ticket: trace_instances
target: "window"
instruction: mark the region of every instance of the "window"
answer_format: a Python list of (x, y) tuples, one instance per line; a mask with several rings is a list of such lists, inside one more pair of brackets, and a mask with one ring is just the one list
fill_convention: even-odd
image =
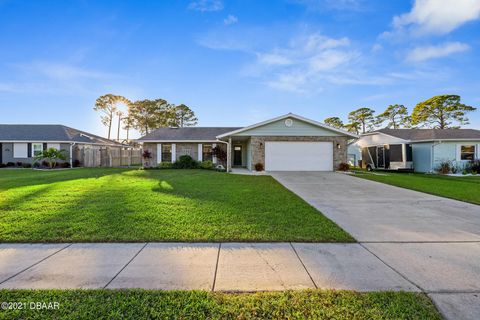
[(13, 157), (16, 158), (27, 158), (28, 156), (28, 144), (26, 143), (14, 143), (13, 148)]
[(43, 144), (41, 143), (32, 143), (32, 156), (34, 157), (42, 153), (43, 149)]
[(473, 145), (463, 145), (461, 146), (460, 155), (460, 159), (463, 160), (474, 160), (475, 156), (475, 146)]
[(401, 162), (403, 161), (402, 152), (403, 154), (402, 148), (404, 147), (400, 144), (392, 145), (394, 144), (390, 145), (390, 161), (393, 162)]
[(172, 158), (172, 148), (171, 144), (162, 144), (162, 162), (171, 162)]
[(48, 149), (53, 148), (57, 150), (60, 150), (60, 144), (58, 143), (48, 143), (47, 146)]
[(212, 161), (212, 145), (208, 145), (204, 144), (203, 146), (202, 153), (202, 157), (203, 161)]

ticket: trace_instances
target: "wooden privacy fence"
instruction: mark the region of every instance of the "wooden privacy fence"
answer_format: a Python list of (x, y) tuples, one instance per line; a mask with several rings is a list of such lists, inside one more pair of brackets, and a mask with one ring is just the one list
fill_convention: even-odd
[(80, 166), (85, 167), (116, 167), (125, 166), (142, 165), (142, 150), (137, 148), (102, 147), (92, 146), (87, 146), (83, 147), (77, 146), (73, 153), (73, 161), (78, 160), (80, 161)]

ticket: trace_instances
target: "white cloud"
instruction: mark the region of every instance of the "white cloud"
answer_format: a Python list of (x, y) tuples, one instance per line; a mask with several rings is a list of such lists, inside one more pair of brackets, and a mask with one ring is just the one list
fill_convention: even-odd
[(406, 29), (416, 35), (436, 34), (440, 35), (449, 33), (467, 22), (475, 20), (480, 18), (480, 0), (415, 0), (414, 6), (410, 12), (394, 17), (393, 24), (396, 32), (400, 32)]
[(219, 11), (223, 9), (224, 8), (223, 4), (221, 0), (196, 0), (191, 2), (188, 6), (189, 11), (190, 10), (194, 10), (202, 12), (208, 12)]
[(470, 48), (467, 44), (459, 42), (447, 42), (439, 45), (425, 46), (417, 47), (412, 50), (408, 53), (406, 57), (407, 61), (419, 62), (435, 58), (439, 58), (448, 56), (452, 54), (462, 52), (467, 50)]
[(234, 24), (238, 22), (238, 18), (236, 16), (232, 15), (228, 15), (223, 21), (225, 25), (229, 25)]

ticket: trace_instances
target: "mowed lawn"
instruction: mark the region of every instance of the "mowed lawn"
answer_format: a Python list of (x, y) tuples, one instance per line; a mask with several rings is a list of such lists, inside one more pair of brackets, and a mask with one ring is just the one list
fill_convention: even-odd
[(375, 174), (364, 172), (358, 172), (355, 176), (392, 185), (405, 188), (440, 196), (477, 204), (480, 204), (480, 175), (475, 176), (455, 177), (430, 174), (410, 173), (379, 172)]
[[(367, 320), (386, 319), (441, 319), (432, 302), (424, 294), (400, 292), (356, 293), (349, 291), (332, 291), (314, 290), (234, 294), (230, 293), (214, 293), (202, 291), (157, 291), (135, 290), (0, 290), (0, 295), (4, 301), (27, 303), (27, 310), (0, 310), (0, 319), (122, 319), (303, 319), (363, 319)], [(59, 306), (58, 310), (30, 310), (28, 306), (32, 302), (58, 302)]]
[(335, 224), (269, 176), (242, 176), (203, 170), (158, 170), (82, 168), (78, 169), (51, 171), (39, 171), (28, 169), (12, 170), (6, 169), (0, 170), (0, 242), (103, 242), (126, 241), (307, 241), (350, 242), (354, 239)]

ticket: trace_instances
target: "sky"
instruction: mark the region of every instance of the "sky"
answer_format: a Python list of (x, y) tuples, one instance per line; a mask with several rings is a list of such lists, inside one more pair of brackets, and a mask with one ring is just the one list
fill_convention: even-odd
[[(68, 1), (0, 0), (0, 123), (39, 123), (62, 124), (105, 136), (107, 131), (93, 108), (96, 97), (108, 93), (122, 95), (132, 100), (161, 98), (175, 104), (185, 103), (197, 114), (200, 126), (239, 126), (248, 125), (291, 112), (319, 121), (336, 115), (346, 121), (347, 113), (360, 107), (370, 107), (380, 113), (390, 104), (403, 104), (411, 110), (419, 102), (439, 94), (459, 94), (465, 104), (480, 107), (480, 0), (268, 0), (190, 0), (180, 1), (74, 0)], [(469, 114), (471, 128), (480, 128), (480, 110)]]

